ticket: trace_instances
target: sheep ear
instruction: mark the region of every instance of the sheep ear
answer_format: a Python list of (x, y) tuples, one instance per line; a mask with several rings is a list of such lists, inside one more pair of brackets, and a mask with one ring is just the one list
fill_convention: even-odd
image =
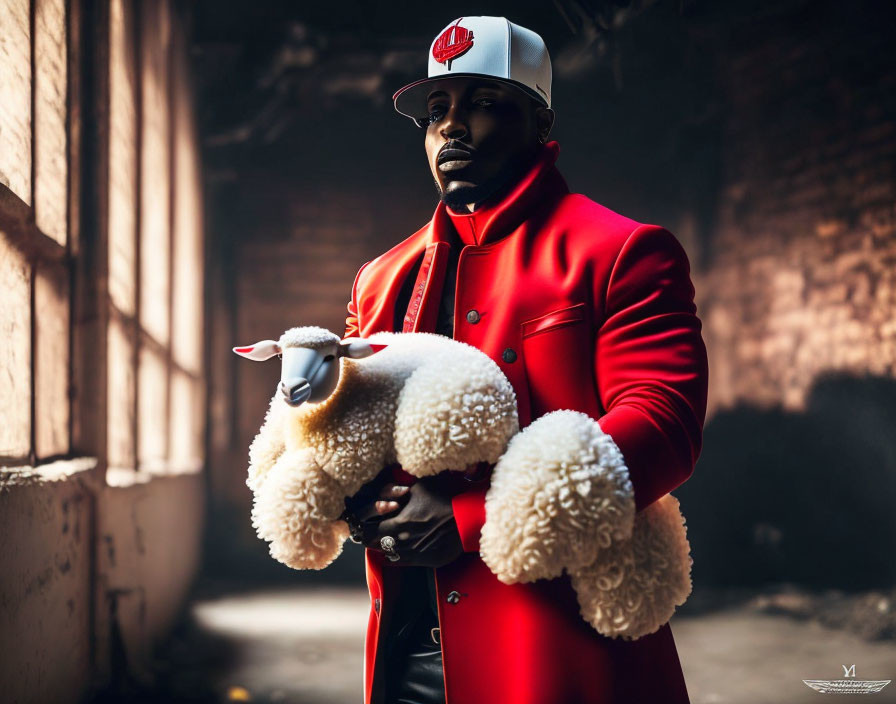
[(366, 338), (354, 337), (352, 338), (347, 338), (339, 343), (338, 352), (338, 356), (344, 356), (349, 358), (358, 359), (367, 357), (380, 351), (389, 345), (369, 342)]
[(243, 357), (256, 361), (264, 361), (282, 352), (280, 346), (277, 341), (269, 340), (265, 340), (255, 343), (254, 345), (243, 347), (236, 347), (232, 348), (235, 353)]

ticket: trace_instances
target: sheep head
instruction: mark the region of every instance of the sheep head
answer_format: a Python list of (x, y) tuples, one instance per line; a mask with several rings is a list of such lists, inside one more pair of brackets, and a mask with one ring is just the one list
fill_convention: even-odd
[(340, 372), (339, 357), (358, 359), (369, 356), (383, 349), (387, 345), (374, 343), (360, 337), (341, 339), (336, 335), (320, 326), (293, 327), (282, 334), (278, 341), (264, 340), (249, 346), (232, 348), (235, 353), (253, 361), (264, 361), (278, 354), (282, 359), (280, 383), (278, 387), (282, 400), (291, 407), (297, 407), (306, 402), (317, 403), (324, 401), (332, 394), (338, 384)]

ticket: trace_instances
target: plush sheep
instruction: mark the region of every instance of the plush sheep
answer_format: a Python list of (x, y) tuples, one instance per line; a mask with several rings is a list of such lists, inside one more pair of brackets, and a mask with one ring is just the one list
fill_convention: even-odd
[(489, 357), (471, 345), (430, 333), (382, 333), (342, 341), (333, 333), (318, 327), (291, 328), (277, 341), (268, 340), (234, 351), (255, 361), (282, 354), (282, 377), (261, 429), (251, 446), (248, 484), (255, 494), (252, 521), (260, 537), (270, 542), (271, 556), (295, 568), (323, 568), (339, 555), (349, 530), (339, 518), (346, 499), (395, 460), (410, 474), (420, 477), (485, 461), (494, 465), (486, 498), (486, 520), (481, 533), (480, 557), (500, 581), (510, 584), (569, 575), (584, 619), (603, 635), (631, 640), (655, 631), (666, 622), (691, 591), (689, 546), (677, 499), (669, 494), (635, 514), (633, 490), (624, 458), (610, 436), (587, 414), (566, 409), (546, 413), (519, 432), (515, 393), (506, 377)]
[(254, 492), (252, 520), (260, 538), (270, 541), (271, 556), (294, 568), (323, 569), (340, 554), (349, 529), (339, 518), (345, 507), (344, 499), (353, 495), (387, 465), (397, 461), (408, 472), (420, 478), (444, 470), (462, 470), (482, 460), (494, 464), (519, 428), (514, 390), (496, 363), (471, 345), (431, 333), (377, 333), (365, 339), (351, 338), (344, 341), (324, 328), (311, 326), (288, 329), (277, 341), (268, 340), (233, 351), (258, 361), (282, 354), (281, 379), (259, 433), (250, 446), (249, 486)]

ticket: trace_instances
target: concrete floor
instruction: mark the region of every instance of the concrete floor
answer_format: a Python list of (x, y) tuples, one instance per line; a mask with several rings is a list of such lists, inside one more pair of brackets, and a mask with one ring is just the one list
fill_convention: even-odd
[[(164, 690), (148, 701), (215, 701), (287, 702), (297, 704), (356, 704), (361, 701), (363, 631), (367, 621), (368, 597), (365, 589), (330, 588), (323, 590), (268, 591), (200, 601), (194, 604), (192, 626), (177, 635), (165, 665)], [(743, 604), (700, 616), (675, 616), (671, 622), (693, 704), (798, 704), (818, 701), (825, 696), (806, 687), (802, 679), (841, 679), (844, 666), (855, 664), (856, 679), (887, 679), (896, 677), (896, 642), (867, 642), (851, 634), (783, 616), (762, 614)], [(876, 704), (896, 702), (896, 684), (891, 683), (870, 700)]]

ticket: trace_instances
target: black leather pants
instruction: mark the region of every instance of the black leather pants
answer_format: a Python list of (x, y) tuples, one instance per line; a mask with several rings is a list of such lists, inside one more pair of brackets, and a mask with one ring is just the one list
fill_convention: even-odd
[(445, 704), (445, 698), (441, 646), (433, 640), (432, 629), (438, 629), (438, 619), (429, 606), (425, 592), (416, 591), (420, 597), (414, 609), (409, 610), (407, 620), (397, 631), (389, 642), (386, 668), (386, 689), (385, 704)]

